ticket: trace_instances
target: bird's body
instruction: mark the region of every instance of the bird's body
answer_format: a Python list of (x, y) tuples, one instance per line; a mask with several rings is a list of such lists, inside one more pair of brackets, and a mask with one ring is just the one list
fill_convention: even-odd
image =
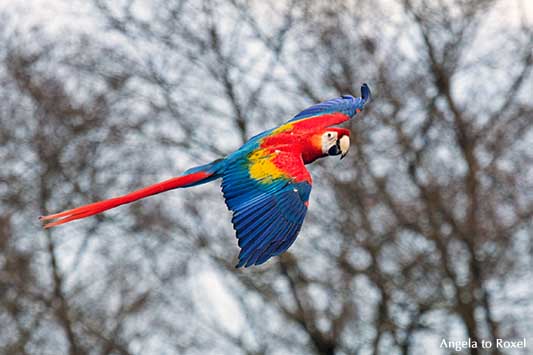
[(182, 175), (119, 197), (94, 203), (56, 214), (41, 217), (42, 220), (54, 220), (45, 225), (46, 229), (74, 220), (90, 216), (121, 205), (152, 195), (172, 189), (198, 185), (221, 178), (223, 192), (227, 206), (233, 213), (233, 223), (241, 249), (237, 267), (262, 264), (271, 257), (281, 254), (293, 243), (301, 227), (307, 210), (312, 181), (311, 177), (305, 166), (319, 158), (330, 155), (345, 155), (349, 147), (349, 129), (330, 127), (348, 120), (361, 111), (370, 98), (370, 91), (365, 83), (361, 89), (363, 97), (344, 96), (315, 105), (303, 111), (286, 123), (251, 138), (240, 148), (226, 157), (205, 165), (186, 170)]

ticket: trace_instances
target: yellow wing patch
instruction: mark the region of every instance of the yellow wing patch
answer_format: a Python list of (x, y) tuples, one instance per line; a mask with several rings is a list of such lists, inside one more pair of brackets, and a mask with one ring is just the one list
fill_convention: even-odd
[(259, 149), (252, 153), (249, 157), (249, 171), (250, 177), (263, 183), (270, 183), (277, 179), (286, 177), (286, 174), (281, 170), (271, 161), (272, 155), (264, 149)]
[(293, 128), (294, 124), (294, 122), (292, 122), (284, 124), (272, 131), (272, 135), (284, 132)]

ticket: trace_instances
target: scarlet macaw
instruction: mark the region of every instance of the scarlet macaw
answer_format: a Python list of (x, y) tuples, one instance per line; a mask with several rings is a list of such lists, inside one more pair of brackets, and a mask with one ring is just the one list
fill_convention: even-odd
[(341, 155), (341, 160), (346, 154), (350, 146), (349, 129), (330, 127), (350, 119), (360, 112), (371, 97), (371, 92), (366, 83), (361, 86), (361, 98), (346, 95), (314, 105), (299, 113), (286, 123), (252, 137), (240, 148), (224, 158), (187, 170), (180, 176), (144, 188), (122, 196), (93, 203), (59, 213), (40, 217), (46, 223), (43, 227), (48, 228), (103, 212), (112, 208), (172, 189), (194, 186), (222, 178), (222, 190), (228, 209), (234, 212), (232, 221), (241, 250), (237, 267), (259, 265), (287, 250), (295, 240), (301, 227), (308, 207), (312, 181), (311, 177), (304, 165), (326, 156)]

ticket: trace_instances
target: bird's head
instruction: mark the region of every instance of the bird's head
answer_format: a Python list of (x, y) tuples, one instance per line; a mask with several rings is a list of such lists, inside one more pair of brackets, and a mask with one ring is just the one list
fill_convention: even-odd
[(341, 160), (346, 155), (350, 147), (350, 131), (347, 129), (330, 127), (323, 132), (321, 136), (321, 144), (322, 152), (324, 156), (330, 156), (341, 155)]

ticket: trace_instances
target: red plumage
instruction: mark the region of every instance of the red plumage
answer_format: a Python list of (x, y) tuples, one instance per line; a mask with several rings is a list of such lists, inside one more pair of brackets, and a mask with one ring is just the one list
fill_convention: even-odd
[(48, 228), (97, 214), (112, 208), (172, 189), (197, 185), (222, 178), (222, 189), (228, 208), (235, 214), (232, 220), (241, 249), (238, 266), (258, 265), (288, 249), (298, 234), (306, 214), (312, 182), (312, 178), (304, 165), (329, 155), (345, 155), (348, 150), (350, 131), (344, 128), (330, 127), (348, 120), (357, 114), (371, 98), (369, 87), (365, 84), (361, 87), (362, 97), (357, 98), (347, 95), (320, 103), (305, 110), (283, 125), (253, 137), (238, 150), (224, 158), (205, 165), (188, 170), (182, 175), (118, 197), (93, 203), (59, 213), (39, 217), (46, 223), (43, 227)]

